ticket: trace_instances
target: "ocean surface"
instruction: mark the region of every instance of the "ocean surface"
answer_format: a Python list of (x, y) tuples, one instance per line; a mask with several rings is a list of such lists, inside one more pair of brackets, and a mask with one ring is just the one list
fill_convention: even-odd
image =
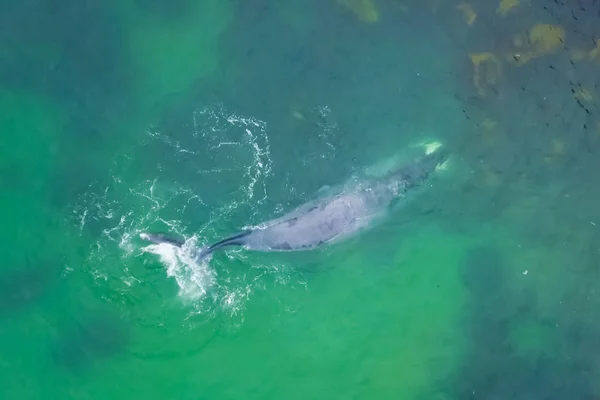
[[(507, 399), (591, 399), (600, 397), (600, 118), (598, 111), (600, 65), (600, 3), (596, 1), (493, 0), (489, 2), (426, 0), (105, 0), (3, 0), (0, 11), (0, 399), (52, 399), (414, 399), (418, 400)], [(450, 151), (449, 161), (373, 226), (343, 242), (312, 251), (263, 253), (232, 247), (215, 253), (207, 262), (193, 262), (193, 251), (248, 227), (276, 217), (359, 176), (377, 176), (422, 154), (433, 142)], [(189, 239), (183, 249), (142, 242), (140, 232), (166, 232)]]

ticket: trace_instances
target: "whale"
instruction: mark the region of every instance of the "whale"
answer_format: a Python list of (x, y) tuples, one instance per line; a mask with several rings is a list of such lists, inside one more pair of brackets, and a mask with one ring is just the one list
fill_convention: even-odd
[[(196, 261), (200, 261), (220, 249), (231, 246), (239, 246), (248, 250), (266, 252), (311, 250), (323, 246), (339, 242), (368, 228), (376, 220), (384, 215), (398, 199), (404, 198), (409, 192), (425, 183), (433, 172), (448, 159), (447, 152), (438, 148), (406, 163), (379, 177), (368, 177), (352, 180), (333, 193), (317, 196), (312, 200), (301, 205), (279, 217), (239, 231), (234, 234), (208, 246), (201, 248), (195, 257)], [(170, 234), (160, 233), (144, 232), (139, 235), (143, 240), (156, 244), (164, 243), (181, 248), (187, 240)]]

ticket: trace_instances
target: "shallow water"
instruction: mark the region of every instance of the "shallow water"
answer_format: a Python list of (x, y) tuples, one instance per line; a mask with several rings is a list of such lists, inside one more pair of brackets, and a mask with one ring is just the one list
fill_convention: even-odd
[[(599, 203), (600, 123), (597, 112), (598, 32), (599, 5), (592, 0), (571, 4), (505, 0), (487, 5), (466, 2), (369, 0), (282, 1), (148, 0), (90, 2), (36, 0), (27, 2), (7, 1), (0, 8), (0, 127), (0, 243), (0, 396), (4, 399), (155, 399), (347, 398), (391, 399), (585, 399), (600, 396), (596, 350), (600, 348), (598, 318)], [(195, 249), (281, 214), (358, 176), (379, 175), (425, 151), (424, 143), (439, 142), (453, 154), (447, 165), (370, 229), (339, 244), (308, 252), (260, 253), (233, 248), (215, 253), (208, 261), (197, 265), (188, 257)], [(182, 251), (141, 242), (138, 234), (147, 230), (172, 232), (189, 239)]]

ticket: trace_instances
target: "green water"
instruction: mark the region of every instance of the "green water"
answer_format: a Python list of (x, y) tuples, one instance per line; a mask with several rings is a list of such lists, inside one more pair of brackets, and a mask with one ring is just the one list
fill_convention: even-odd
[[(426, 1), (293, 1), (139, 0), (92, 2), (39, 0), (5, 1), (0, 7), (0, 224), (0, 399), (589, 399), (600, 395), (598, 302), (600, 128), (597, 110), (596, 4), (583, 1), (579, 7), (534, 1), (517, 5), (503, 16), (497, 4), (469, 4), (477, 19), (469, 26), (465, 3)], [(256, 253), (237, 248), (215, 253), (209, 264), (194, 265), (173, 250), (148, 248), (138, 237), (143, 230), (168, 231), (192, 238), (192, 245), (204, 246), (246, 227), (274, 217), (357, 176), (384, 171), (425, 151), (419, 144), (436, 141), (452, 152), (448, 165), (369, 230), (335, 246), (299, 253)], [(377, 8), (378, 20), (371, 23), (352, 10)], [(565, 33), (556, 28), (529, 33), (534, 24), (561, 25)], [(474, 54), (493, 54), (476, 69)], [(517, 67), (513, 59), (530, 60)]]

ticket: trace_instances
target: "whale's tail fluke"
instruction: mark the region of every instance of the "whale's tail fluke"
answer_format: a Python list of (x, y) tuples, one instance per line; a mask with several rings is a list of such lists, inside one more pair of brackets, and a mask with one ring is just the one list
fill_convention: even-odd
[[(243, 246), (246, 242), (245, 238), (252, 233), (252, 230), (246, 230), (242, 232), (232, 236), (206, 247), (201, 250), (196, 257), (197, 262), (198, 261), (202, 260), (216, 250), (228, 246)], [(141, 233), (140, 238), (155, 244), (161, 244), (165, 243), (177, 247), (181, 247), (185, 244), (185, 240), (182, 238), (160, 233)]]
[(140, 238), (146, 241), (150, 242), (154, 244), (163, 244), (163, 243), (178, 247), (182, 247), (186, 241), (182, 238), (167, 234), (159, 233), (144, 233), (146, 232), (140, 234)]

